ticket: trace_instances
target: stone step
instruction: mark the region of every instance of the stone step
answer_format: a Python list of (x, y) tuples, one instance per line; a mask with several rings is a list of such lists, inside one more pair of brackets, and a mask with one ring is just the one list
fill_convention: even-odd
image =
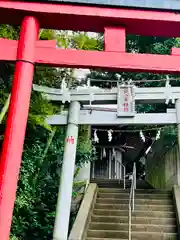
[[(96, 183), (99, 187), (102, 186), (103, 186), (103, 184), (107, 186), (108, 187), (113, 187), (113, 184), (116, 184), (118, 188), (118, 184), (120, 184), (123, 188), (123, 185), (124, 181), (122, 180), (121, 179), (119, 183), (119, 180), (115, 179), (92, 179), (91, 182)], [(153, 189), (152, 186), (149, 185), (146, 181), (142, 180), (137, 180), (137, 189)], [(128, 187), (131, 186), (131, 180), (126, 179), (126, 184)]]
[[(100, 184), (112, 185), (112, 184), (124, 186), (124, 182), (115, 181), (113, 182), (100, 182), (96, 183), (97, 185)], [(126, 186), (131, 186), (131, 182), (127, 182), (126, 180), (125, 185)]]
[[(96, 183), (98, 186), (98, 187), (102, 188), (100, 187), (104, 188), (102, 187), (107, 188), (119, 188), (123, 189), (124, 187), (124, 182), (122, 181), (118, 182), (120, 181), (115, 179), (113, 180), (109, 180), (111, 181), (104, 179), (106, 180), (100, 179), (102, 180), (91, 180), (92, 183)], [(126, 188), (128, 188), (129, 189), (131, 185), (131, 181), (126, 181)]]
[[(136, 189), (135, 192), (141, 194), (167, 194), (172, 195), (172, 191), (163, 190), (159, 189)], [(113, 188), (99, 188), (99, 192), (102, 193), (120, 193), (124, 192), (125, 193), (129, 193), (130, 191), (130, 189)]]
[[(111, 188), (109, 189), (113, 188), (111, 189), (115, 188), (124, 189), (124, 186), (120, 184), (121, 185), (117, 184), (98, 184), (98, 187), (101, 188)], [(130, 185), (126, 185), (126, 189), (130, 189), (131, 186)]]
[[(90, 237), (86, 238), (86, 240), (116, 240), (118, 239), (108, 238), (90, 238), (92, 237), (88, 238)], [(119, 240), (127, 240), (125, 239), (119, 238)]]
[[(135, 195), (135, 199), (165, 199), (163, 198), (168, 199), (172, 199), (172, 195), (170, 194), (152, 194), (140, 193), (136, 193)], [(113, 198), (128, 199), (129, 197), (129, 193), (117, 193), (111, 192), (113, 193), (109, 192), (107, 193), (98, 192), (97, 196), (101, 198)]]
[[(135, 204), (140, 205), (140, 204), (161, 205), (172, 205), (173, 203), (172, 199), (135, 199)], [(102, 198), (98, 197), (96, 201), (98, 203), (102, 203), (107, 204), (105, 203), (112, 204), (129, 204), (129, 198), (125, 199), (109, 198)]]
[[(159, 206), (153, 205), (149, 205), (151, 204), (147, 205), (144, 204), (138, 205), (136, 203), (135, 207), (135, 211), (139, 211), (137, 210), (144, 211), (156, 211), (173, 212), (174, 210), (174, 206), (172, 205), (157, 205)], [(129, 204), (108, 204), (96, 203), (95, 205), (95, 209), (105, 209), (118, 210), (129, 209)]]
[[(86, 238), (86, 240), (116, 240), (118, 239), (110, 238), (93, 238), (95, 237), (91, 238), (92, 237), (88, 238), (90, 237)], [(128, 239), (124, 239), (120, 238), (117, 240), (126, 240)]]
[[(147, 224), (149, 225), (143, 224), (132, 224), (131, 228), (135, 233), (135, 231), (142, 232), (153, 232), (162, 233), (160, 232), (169, 233), (174, 233), (178, 230), (177, 229), (175, 225), (153, 225)], [(129, 228), (128, 222), (127, 224), (111, 223), (103, 223), (91, 222), (89, 225), (89, 229), (94, 230), (107, 230), (124, 231), (128, 231), (128, 226)]]
[[(94, 183), (123, 183), (124, 181), (125, 180), (111, 179), (91, 179), (91, 182)], [(126, 179), (127, 184), (128, 183), (131, 183), (132, 181), (128, 179)]]
[[(139, 217), (134, 217), (133, 215), (132, 220), (132, 224), (143, 224), (166, 225), (164, 224), (171, 225), (176, 225), (176, 218), (167, 218), (169, 217), (163, 218), (156, 218), (147, 217), (149, 218)], [(92, 215), (91, 220), (92, 222), (96, 222), (98, 223), (102, 222), (118, 223), (128, 223), (129, 219), (128, 216), (106, 216), (96, 215)]]
[[(132, 214), (132, 216), (139, 217), (150, 218), (148, 217), (163, 218), (174, 218), (175, 216), (175, 212), (163, 211), (137, 211), (135, 210)], [(94, 215), (109, 216), (128, 216), (129, 212), (128, 210), (121, 210), (103, 209), (97, 209), (95, 208), (93, 212)]]
[[(132, 240), (136, 240), (134, 239), (141, 240), (173, 240), (177, 239), (177, 234), (175, 233), (166, 233), (160, 232), (162, 233), (144, 232), (132, 232)], [(105, 238), (104, 240), (107, 238), (122, 239), (128, 239), (128, 231), (118, 231), (112, 230), (114, 231), (108, 230), (88, 230), (87, 235), (87, 239), (91, 237), (92, 238)]]

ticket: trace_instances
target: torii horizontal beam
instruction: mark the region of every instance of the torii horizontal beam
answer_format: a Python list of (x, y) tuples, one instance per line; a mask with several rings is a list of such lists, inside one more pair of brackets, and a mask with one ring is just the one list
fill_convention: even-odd
[[(121, 118), (117, 118), (117, 113), (115, 112), (97, 111), (93, 111), (91, 112), (87, 110), (80, 110), (79, 124), (88, 125), (127, 125), (146, 125), (144, 124), (153, 125), (177, 124), (176, 116), (176, 112), (164, 113), (156, 113), (136, 114), (133, 118), (125, 117)], [(64, 112), (60, 115), (54, 115), (47, 118), (47, 123), (51, 125), (66, 125), (67, 123), (68, 112)]]
[[(50, 66), (59, 67), (89, 68), (98, 69), (129, 71), (138, 71), (160, 73), (180, 73), (179, 51), (173, 49), (171, 55), (144, 54), (128, 53), (125, 52), (125, 42), (126, 33), (161, 36), (179, 36), (179, 32), (180, 16), (171, 12), (164, 12), (123, 9), (111, 9), (95, 7), (74, 6), (70, 5), (56, 4), (31, 3), (10, 1), (0, 1), (0, 23), (5, 21), (7, 23), (19, 24), (26, 14), (31, 14), (36, 16), (40, 23), (41, 27), (91, 31), (105, 32), (105, 51), (94, 51), (65, 49), (47, 48), (39, 48), (36, 50), (35, 63), (40, 64), (45, 64)], [(6, 42), (4, 45), (1, 41), (0, 48), (0, 61), (16, 61), (16, 49), (11, 46), (11, 42)], [(124, 46), (118, 46), (114, 47), (114, 43), (120, 41)], [(115, 27), (117, 26), (127, 26), (125, 27)], [(112, 40), (116, 36), (116, 41)]]
[[(109, 89), (111, 90), (90, 87), (92, 88), (87, 88), (76, 90), (70, 90), (71, 94), (71, 101), (79, 101), (85, 104), (88, 104), (90, 100), (90, 94), (93, 93), (93, 99), (92, 104), (116, 104), (117, 102), (117, 88)], [(165, 93), (167, 88), (163, 87), (140, 88), (138, 88), (137, 86), (135, 89), (135, 99), (136, 103), (164, 103), (167, 96), (166, 95)], [(34, 84), (33, 87), (34, 91), (42, 92), (45, 97), (49, 100), (62, 102), (63, 100), (63, 95), (61, 89), (51, 88), (40, 86)], [(172, 93), (171, 97), (172, 96), (175, 100), (176, 99), (180, 98), (180, 87), (171, 87)]]
[[(11, 40), (0, 38), (0, 61), (16, 61), (17, 50), (18, 42), (17, 40)], [(52, 49), (56, 49), (56, 40), (38, 40), (36, 44), (36, 51), (40, 50), (42, 47), (42, 51), (46, 51), (48, 48)]]
[(179, 37), (179, 31), (180, 15), (174, 12), (162, 11), (153, 11), (153, 10), (113, 8), (85, 6), (77, 6), (70, 4), (69, 5), (37, 2), (31, 2), (9, 1), (5, 0), (0, 2), (0, 23), (7, 23), (20, 25), (24, 16), (29, 15), (36, 16), (42, 28), (55, 29), (79, 31), (104, 32), (104, 28), (108, 26), (126, 26), (126, 30), (127, 34), (132, 34), (154, 36)]
[[(162, 73), (180, 73), (180, 63), (177, 55), (166, 55), (144, 54), (135, 54), (122, 52), (98, 51), (93, 51), (66, 49), (57, 49), (55, 45), (53, 48), (50, 43), (48, 47), (44, 46), (37, 48), (35, 54), (35, 63), (39, 64), (43, 64), (56, 67), (63, 67), (86, 68), (97, 68), (113, 70), (134, 71), (140, 71)], [(0, 39), (0, 61), (16, 61), (16, 45), (15, 41), (11, 41)]]

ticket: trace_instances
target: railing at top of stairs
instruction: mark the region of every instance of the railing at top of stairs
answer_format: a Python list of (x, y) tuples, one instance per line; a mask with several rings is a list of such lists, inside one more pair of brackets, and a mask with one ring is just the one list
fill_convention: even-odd
[(135, 197), (136, 181), (136, 163), (134, 163), (132, 177), (131, 187), (130, 191), (129, 202), (129, 226), (128, 235), (128, 239), (131, 240), (131, 234), (132, 236), (131, 232), (132, 218), (132, 212), (134, 212), (134, 207)]
[[(120, 170), (120, 165), (123, 169), (123, 185), (125, 190), (126, 188), (126, 168), (118, 159), (117, 162), (119, 164), (119, 168)], [(119, 179), (119, 183), (120, 183), (121, 177), (120, 175)]]

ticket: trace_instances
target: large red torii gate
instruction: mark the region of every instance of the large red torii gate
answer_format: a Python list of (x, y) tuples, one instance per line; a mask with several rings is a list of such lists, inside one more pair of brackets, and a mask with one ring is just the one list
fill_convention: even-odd
[[(10, 230), (16, 190), (21, 160), (23, 146), (28, 113), (34, 69), (34, 64), (46, 64), (52, 66), (91, 68), (100, 68), (112, 70), (135, 71), (148, 71), (158, 73), (180, 73), (180, 49), (173, 49), (171, 55), (134, 54), (130, 53), (126, 53), (125, 44), (126, 34), (134, 34), (155, 36), (180, 37), (180, 15), (172, 12), (166, 12), (143, 10), (108, 8), (54, 4), (36, 3), (9, 1), (0, 1), (0, 23), (14, 24), (21, 25), (21, 31), (19, 41), (4, 40), (0, 39), (0, 61), (11, 61), (16, 62), (14, 78), (12, 88), (12, 92), (5, 133), (0, 163), (0, 236), (1, 240), (8, 240)], [(39, 27), (55, 29), (91, 31), (105, 33), (105, 51), (88, 51), (56, 49), (55, 41), (37, 41), (39, 29)]]

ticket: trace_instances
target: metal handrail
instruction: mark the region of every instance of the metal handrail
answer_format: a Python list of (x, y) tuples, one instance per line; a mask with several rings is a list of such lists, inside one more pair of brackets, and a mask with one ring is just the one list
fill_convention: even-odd
[[(126, 188), (126, 168), (117, 158), (117, 161), (119, 164), (120, 165), (123, 167), (123, 185), (125, 190)], [(120, 184), (120, 180), (121, 180), (119, 177), (119, 182)]]
[(129, 235), (128, 239), (131, 240), (131, 233), (132, 217), (132, 212), (134, 212), (134, 203), (135, 197), (136, 181), (136, 163), (134, 163), (133, 168), (132, 179), (130, 192), (129, 203), (129, 228), (128, 237)]

